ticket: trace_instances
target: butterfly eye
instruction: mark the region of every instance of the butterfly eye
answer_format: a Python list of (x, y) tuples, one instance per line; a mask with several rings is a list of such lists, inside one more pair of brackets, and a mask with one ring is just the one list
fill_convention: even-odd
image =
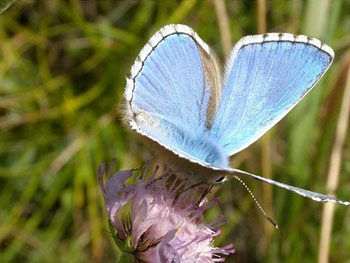
[(222, 176), (218, 178), (214, 181), (217, 183), (222, 183), (226, 181), (227, 180), (226, 176)]

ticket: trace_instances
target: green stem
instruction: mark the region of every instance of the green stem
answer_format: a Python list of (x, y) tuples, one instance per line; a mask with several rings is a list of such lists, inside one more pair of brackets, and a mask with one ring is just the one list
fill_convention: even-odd
[(131, 254), (126, 252), (122, 252), (122, 253), (118, 261), (118, 263), (131, 263), (135, 262), (134, 259), (134, 255)]

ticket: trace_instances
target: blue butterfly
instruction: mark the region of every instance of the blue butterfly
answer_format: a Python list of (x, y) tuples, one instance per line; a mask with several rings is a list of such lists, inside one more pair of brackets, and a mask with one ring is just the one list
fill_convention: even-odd
[(334, 58), (333, 49), (316, 39), (301, 35), (298, 36), (286, 33), (272, 33), (244, 37), (236, 44), (227, 60), (222, 78), (215, 56), (206, 43), (187, 25), (172, 24), (164, 27), (155, 33), (139, 54), (127, 79), (125, 91), (125, 115), (131, 129), (144, 136), (156, 151), (172, 166), (173, 170), (197, 181), (204, 181), (210, 184), (222, 182), (231, 176), (250, 177), (288, 190), (320, 202), (330, 201), (350, 206), (350, 202), (344, 201), (288, 185), (266, 178), (233, 168), (229, 167), (229, 157), (247, 147), (258, 139), (287, 114), (315, 85), (328, 69)]

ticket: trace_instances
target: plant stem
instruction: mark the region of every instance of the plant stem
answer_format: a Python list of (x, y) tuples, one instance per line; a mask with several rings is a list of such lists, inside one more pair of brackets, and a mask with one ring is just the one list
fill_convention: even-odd
[[(342, 151), (345, 141), (349, 118), (350, 110), (350, 65), (348, 67), (347, 79), (338, 121), (337, 125), (335, 141), (332, 150), (327, 182), (327, 194), (334, 197), (338, 184), (342, 158)], [(320, 239), (319, 248), (318, 263), (329, 263), (329, 250), (333, 223), (335, 204), (333, 203), (325, 203), (323, 207), (322, 221), (321, 228), (321, 235)]]

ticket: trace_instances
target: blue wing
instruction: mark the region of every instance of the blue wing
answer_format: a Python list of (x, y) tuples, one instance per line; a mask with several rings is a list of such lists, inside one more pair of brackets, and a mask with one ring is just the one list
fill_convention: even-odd
[(240, 40), (233, 49), (226, 65), (222, 98), (213, 122), (210, 135), (224, 147), (226, 154), (231, 155), (245, 148), (258, 139), (290, 111), (311, 89), (323, 75), (331, 64), (334, 55), (333, 50), (316, 39), (311, 39), (305, 36), (296, 36), (289, 34), (270, 33), (263, 35), (249, 36)]
[(205, 165), (211, 164), (221, 167), (228, 167), (228, 158), (221, 147), (210, 139), (208, 129), (211, 124), (219, 102), (220, 92), (220, 78), (217, 65), (207, 46), (192, 29), (183, 25), (169, 25), (164, 27), (154, 35), (141, 51), (132, 68), (127, 83), (125, 92), (127, 117), (132, 129), (155, 141), (164, 147), (189, 160)]
[[(189, 27), (181, 25), (168, 25), (156, 33), (141, 51), (132, 68), (125, 90), (126, 107), (125, 114), (131, 128), (181, 157), (212, 170), (220, 170), (230, 176), (245, 176), (272, 184), (320, 202), (332, 201), (346, 205), (350, 203), (291, 186), (229, 167), (228, 156), (244, 148), (257, 139), (288, 112), (315, 84), (328, 68), (333, 57), (333, 52), (328, 46), (322, 45), (319, 41), (301, 36), (295, 37), (289, 34), (269, 34), (265, 36), (244, 37), (235, 47), (229, 60), (224, 80), (225, 86), (221, 100), (220, 77), (216, 63), (207, 45)], [(218, 177), (213, 177), (213, 182)]]

